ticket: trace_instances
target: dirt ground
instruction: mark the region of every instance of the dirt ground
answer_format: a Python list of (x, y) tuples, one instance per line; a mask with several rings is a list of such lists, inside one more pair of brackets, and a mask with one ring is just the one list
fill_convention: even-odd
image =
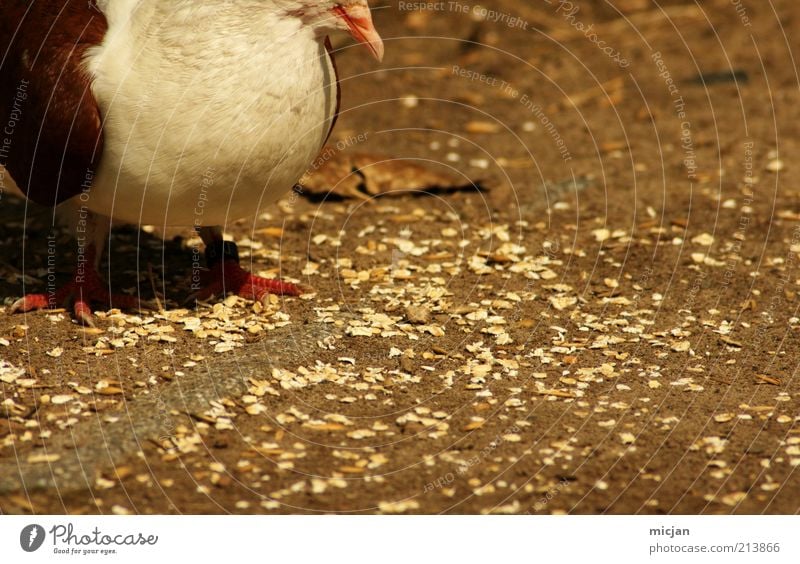
[[(797, 513), (800, 496), (800, 381), (797, 375), (800, 292), (799, 78), (796, 66), (800, 7), (791, 0), (586, 2), (486, 0), (482, 6), (450, 1), (410, 11), (409, 3), (376, 3), (376, 25), (386, 40), (387, 60), (378, 67), (358, 47), (339, 41), (344, 108), (332, 142), (340, 156), (364, 151), (447, 169), (458, 177), (487, 180), (487, 191), (313, 199), (292, 194), (259, 219), (226, 226), (253, 270), (303, 282), (317, 293), (256, 306), (237, 298), (186, 308), (195, 239), (189, 233), (163, 241), (149, 230), (120, 227), (104, 270), (116, 288), (162, 300), (162, 312), (98, 312), (99, 331), (82, 330), (64, 311), (0, 316), (0, 513), (431, 513), (640, 514)], [(7, 198), (0, 208), (0, 287), (6, 310), (18, 295), (46, 284), (50, 216)], [(60, 272), (70, 271), (70, 242), (58, 238)]]

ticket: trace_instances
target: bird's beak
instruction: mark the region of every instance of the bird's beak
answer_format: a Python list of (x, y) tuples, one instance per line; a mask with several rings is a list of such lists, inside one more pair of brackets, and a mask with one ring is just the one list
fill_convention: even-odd
[(335, 15), (343, 20), (354, 39), (366, 46), (378, 61), (382, 61), (384, 56), (384, 46), (383, 41), (374, 26), (368, 5), (366, 3), (346, 6), (335, 6), (334, 11)]

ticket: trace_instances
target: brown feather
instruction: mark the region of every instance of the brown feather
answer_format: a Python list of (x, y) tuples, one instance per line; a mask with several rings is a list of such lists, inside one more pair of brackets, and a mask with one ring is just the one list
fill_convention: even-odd
[(22, 191), (30, 199), (42, 205), (53, 206), (79, 194), (84, 187), (90, 186), (96, 166), (102, 153), (103, 143), (101, 114), (90, 88), (90, 78), (84, 68), (83, 59), (87, 49), (102, 42), (107, 30), (107, 22), (92, 0), (0, 0), (0, 137), (0, 165), (4, 165)]

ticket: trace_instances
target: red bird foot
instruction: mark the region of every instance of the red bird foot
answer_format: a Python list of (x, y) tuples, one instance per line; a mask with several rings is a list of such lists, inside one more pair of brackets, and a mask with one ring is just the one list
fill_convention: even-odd
[(137, 297), (110, 293), (106, 284), (96, 271), (91, 261), (77, 268), (71, 281), (65, 285), (46, 294), (29, 294), (18, 300), (11, 306), (11, 313), (26, 312), (35, 310), (52, 309), (66, 306), (68, 302), (72, 300), (72, 308), (76, 319), (85, 326), (96, 327), (90, 303), (102, 303), (112, 307), (124, 309), (140, 309), (140, 304)]
[(206, 300), (213, 296), (221, 296), (225, 294), (235, 294), (249, 300), (262, 301), (270, 294), (289, 296), (300, 296), (304, 291), (299, 285), (279, 280), (265, 278), (254, 275), (241, 267), (236, 259), (226, 259), (219, 262), (208, 270), (203, 277), (203, 287), (190, 296), (190, 300)]

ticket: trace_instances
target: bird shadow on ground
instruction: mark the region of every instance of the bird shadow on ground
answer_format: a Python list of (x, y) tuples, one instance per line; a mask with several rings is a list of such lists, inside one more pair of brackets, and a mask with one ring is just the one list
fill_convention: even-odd
[[(0, 207), (0, 238), (4, 250), (0, 258), (0, 296), (6, 306), (25, 293), (43, 292), (52, 281), (58, 286), (67, 282), (75, 267), (78, 250), (76, 242), (54, 217), (53, 210), (27, 204), (22, 198), (5, 198)], [(197, 259), (203, 255), (186, 248), (183, 237), (177, 236), (166, 240), (132, 226), (114, 227), (100, 267), (100, 274), (115, 292), (139, 296), (143, 303), (151, 304), (156, 296), (170, 305), (183, 304), (191, 291), (191, 269), (199, 265)]]

